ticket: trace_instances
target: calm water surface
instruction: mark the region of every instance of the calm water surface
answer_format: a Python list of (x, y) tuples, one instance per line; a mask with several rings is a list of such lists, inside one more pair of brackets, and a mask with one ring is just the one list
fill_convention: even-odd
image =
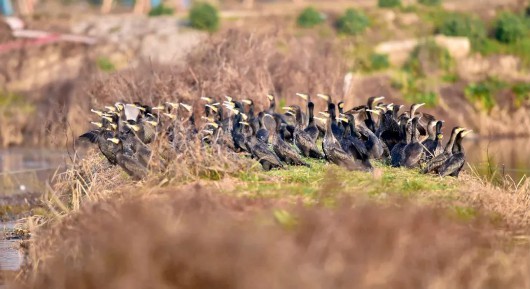
[(13, 230), (15, 223), (13, 222), (9, 222), (5, 223), (0, 223), (0, 270), (9, 271), (18, 270), (21, 265), (22, 260), (22, 256), (17, 249), (19, 240), (9, 240), (5, 238), (6, 233)]
[[(463, 144), (466, 151), (467, 158), (469, 165), (478, 171), (481, 175), (488, 175), (488, 171), (496, 170), (499, 175), (510, 175), (514, 180), (518, 181), (524, 176), (530, 176), (530, 138), (503, 138), (501, 139), (479, 139), (475, 140), (471, 139), (465, 140)], [(469, 170), (468, 166), (466, 169)]]

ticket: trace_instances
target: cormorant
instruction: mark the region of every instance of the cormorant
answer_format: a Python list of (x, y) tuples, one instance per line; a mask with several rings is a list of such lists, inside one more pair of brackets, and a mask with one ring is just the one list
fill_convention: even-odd
[(116, 158), (117, 163), (127, 174), (136, 179), (141, 179), (147, 175), (147, 167), (142, 164), (137, 158), (135, 154), (131, 154), (126, 150), (124, 149), (122, 140), (119, 138), (110, 138), (106, 140), (116, 145), (117, 145)]
[(327, 114), (326, 131), (322, 145), (323, 150), (327, 159), (331, 162), (339, 166), (344, 167), (349, 170), (369, 170), (360, 164), (362, 163), (356, 161), (353, 157), (343, 150), (339, 141), (335, 137), (332, 131), (332, 127), (331, 114)]
[(79, 137), (80, 139), (83, 138), (88, 140), (93, 143), (97, 143), (98, 147), (101, 152), (109, 162), (110, 164), (115, 165), (117, 164), (116, 153), (119, 147), (112, 143), (107, 141), (107, 138), (113, 138), (115, 134), (113, 128), (107, 119), (102, 119), (102, 122), (94, 122), (92, 123), (98, 127), (98, 129), (87, 132), (80, 136)]
[(376, 129), (376, 124), (373, 118), (372, 112), (374, 108), (374, 103), (380, 100), (382, 100), (386, 97), (381, 96), (379, 97), (370, 97), (367, 102), (367, 108), (365, 111), (367, 119), (365, 120), (365, 124), (368, 129), (375, 133), (377, 128)]
[(454, 143), (451, 157), (448, 158), (439, 169), (439, 175), (443, 177), (448, 175), (451, 176), (458, 177), (460, 172), (463, 167), (465, 163), (465, 152), (461, 142), (466, 135), (473, 131), (469, 130), (464, 130), (459, 132)]
[(307, 163), (303, 161), (297, 151), (281, 138), (280, 134), (281, 124), (281, 120), (279, 116), (274, 117), (266, 113), (262, 120), (264, 125), (270, 132), (270, 141), (272, 146), (275, 153), (281, 160), (289, 165), (301, 165), (305, 166), (310, 167)]
[(364, 166), (372, 170), (372, 166), (369, 160), (369, 154), (364, 142), (358, 138), (359, 134), (356, 130), (355, 125), (355, 120), (353, 114), (348, 114), (343, 121), (345, 124), (345, 129), (343, 137), (340, 142), (343, 150), (351, 155), (355, 159), (361, 161)]
[(314, 119), (314, 103), (310, 101), (308, 103), (308, 124), (304, 131), (309, 134), (314, 143), (319, 138), (320, 132), (318, 127)]
[(289, 108), (294, 111), (295, 115), (296, 123), (294, 130), (294, 142), (301, 152), (303, 156), (308, 157), (316, 158), (320, 159), (324, 157), (317, 147), (311, 136), (306, 132), (304, 131), (302, 118), (301, 111), (299, 106), (294, 105)]
[(447, 160), (452, 156), (452, 152), (455, 141), (457, 136), (460, 132), (464, 130), (464, 128), (458, 127), (454, 127), (451, 133), (450, 138), (445, 147), (443, 152), (430, 160), (422, 171), (422, 173), (438, 173), (440, 168), (445, 162)]
[[(257, 159), (260, 163), (264, 170), (268, 171), (274, 168), (282, 168), (283, 166), (278, 156), (272, 151), (268, 149), (268, 144), (257, 139), (255, 135), (253, 134), (250, 139), (247, 145), (253, 157)], [(242, 122), (243, 125), (249, 125), (248, 123)]]
[(403, 159), (401, 165), (409, 168), (413, 168), (419, 166), (419, 162), (422, 157), (424, 152), (423, 147), (420, 142), (419, 144), (417, 128), (419, 120), (419, 117), (414, 117), (411, 122), (411, 126), (412, 132), (410, 142), (404, 147), (403, 152)]
[(443, 136), (442, 131), (443, 121), (432, 121), (428, 128), (429, 134), (429, 138), (424, 141), (423, 145), (427, 151), (426, 152), (426, 159), (429, 160), (435, 157), (443, 152), (442, 142)]

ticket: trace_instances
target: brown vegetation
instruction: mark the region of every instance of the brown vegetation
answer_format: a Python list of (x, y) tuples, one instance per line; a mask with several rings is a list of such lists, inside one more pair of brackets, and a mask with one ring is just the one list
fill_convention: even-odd
[(129, 196), (125, 201), (107, 200), (82, 208), (80, 212), (66, 217), (59, 224), (38, 233), (30, 250), (34, 268), (17, 288), (226, 288), (352, 288), (386, 288), (522, 288), (530, 285), (527, 273), (529, 264), (526, 250), (519, 248), (505, 250), (509, 243), (503, 238), (496, 237), (492, 228), (479, 222), (464, 225), (456, 223), (441, 211), (428, 207), (416, 207), (405, 203), (399, 206), (381, 207), (344, 199), (339, 209), (327, 209), (319, 206), (311, 208), (283, 204), (278, 200), (235, 198), (197, 184), (178, 189), (156, 189), (147, 197), (143, 195)]

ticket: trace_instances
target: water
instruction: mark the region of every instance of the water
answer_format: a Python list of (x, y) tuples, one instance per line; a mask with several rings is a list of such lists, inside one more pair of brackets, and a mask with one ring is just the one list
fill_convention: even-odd
[(5, 236), (6, 234), (14, 229), (15, 222), (8, 222), (6, 223), (0, 223), (0, 270), (5, 271), (14, 271), (19, 269), (21, 265), (22, 261), (22, 256), (17, 248), (19, 240), (13, 239), (6, 239)]
[(482, 175), (488, 175), (488, 171), (495, 170), (501, 175), (506, 175), (511, 176), (514, 180), (518, 181), (524, 176), (530, 176), (530, 138), (500, 138), (496, 139), (472, 139), (464, 140), (464, 146), (466, 153), (468, 163)]
[(43, 186), (46, 180), (50, 178), (56, 170), (64, 166), (67, 156), (64, 151), (33, 149), (19, 149), (15, 150), (8, 150), (0, 151), (0, 196), (4, 195), (29, 192), (38, 192), (42, 191)]

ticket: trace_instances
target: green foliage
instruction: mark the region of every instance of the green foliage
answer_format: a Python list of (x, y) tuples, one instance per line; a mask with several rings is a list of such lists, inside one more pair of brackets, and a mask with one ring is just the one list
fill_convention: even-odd
[(389, 8), (400, 7), (401, 5), (401, 0), (378, 0), (378, 6), (382, 8)]
[(355, 10), (350, 8), (336, 22), (336, 26), (339, 32), (344, 34), (351, 35), (357, 35), (365, 31), (365, 29), (371, 24), (368, 18), (363, 12)]
[(506, 84), (495, 79), (489, 79), (476, 83), (472, 83), (466, 87), (465, 92), (466, 97), (472, 102), (476, 103), (483, 109), (489, 112), (496, 104), (495, 96), (498, 91), (506, 86)]
[(441, 23), (438, 24), (437, 31), (442, 34), (450, 36), (463, 36), (468, 37), (471, 39), (481, 39), (485, 37), (487, 33), (483, 22), (479, 18), (475, 18), (469, 15), (460, 14), (456, 13), (452, 13), (444, 17)]
[(297, 25), (300, 27), (306, 28), (310, 28), (315, 26), (323, 22), (324, 18), (321, 13), (316, 10), (315, 8), (311, 7), (306, 7), (300, 14), (297, 19)]
[(449, 73), (442, 76), (442, 80), (449, 83), (454, 83), (458, 81), (459, 79), (459, 78), (458, 74), (454, 73)]
[(148, 16), (155, 17), (155, 16), (172, 15), (174, 14), (174, 9), (170, 7), (167, 7), (163, 4), (161, 4), (153, 8), (149, 11)]
[(392, 84), (393, 87), (400, 90), (405, 100), (410, 103), (424, 103), (428, 107), (435, 107), (438, 103), (438, 94), (432, 89), (428, 88), (425, 79), (419, 79), (408, 73), (402, 73), (398, 75), (397, 79), (393, 79)]
[(512, 88), (512, 91), (515, 95), (515, 104), (518, 108), (519, 107), (523, 104), (523, 102), (529, 99), (530, 99), (530, 83), (517, 83), (519, 84), (515, 84)]
[(405, 71), (409, 72), (415, 77), (424, 77), (439, 70), (448, 71), (453, 65), (453, 61), (447, 49), (439, 46), (431, 39), (420, 44), (414, 48), (404, 66)]
[(418, 0), (418, 4), (419, 3), (426, 6), (437, 6), (441, 5), (442, 1), (443, 0)]
[(390, 63), (388, 57), (388, 55), (384, 54), (382, 54), (372, 53), (370, 56), (371, 70), (379, 70), (386, 69), (390, 67)]
[(106, 57), (100, 57), (96, 59), (97, 66), (101, 71), (108, 72), (112, 72), (116, 70), (116, 69), (113, 63)]
[(213, 32), (219, 28), (220, 20), (217, 8), (208, 3), (196, 3), (191, 7), (189, 14), (189, 18), (191, 27), (202, 30)]
[(526, 32), (526, 26), (523, 20), (518, 16), (514, 14), (510, 13), (502, 13), (495, 22), (493, 31), (495, 38), (499, 41), (503, 43), (513, 43), (521, 39), (525, 36)]

